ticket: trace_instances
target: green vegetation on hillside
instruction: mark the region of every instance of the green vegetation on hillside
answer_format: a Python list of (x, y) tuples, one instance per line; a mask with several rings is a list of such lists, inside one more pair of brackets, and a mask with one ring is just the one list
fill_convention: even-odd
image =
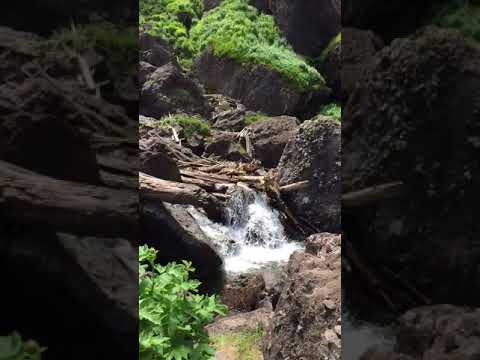
[(180, 0), (140, 0), (140, 25), (145, 31), (163, 38), (172, 45), (184, 66), (189, 66), (195, 57), (210, 45), (216, 55), (228, 57), (247, 65), (261, 65), (277, 71), (294, 87), (302, 91), (317, 89), (324, 85), (324, 80), (317, 70), (307, 64), (306, 60), (294, 52), (282, 36), (272, 16), (259, 13), (257, 9), (249, 4), (247, 0), (226, 0), (219, 6), (203, 14), (203, 5), (199, 4), (197, 0), (181, 0), (182, 11), (178, 11)]
[(472, 3), (468, 1), (453, 1), (448, 3), (443, 2), (436, 6), (432, 18), (432, 22), (437, 25), (444, 27), (459, 29), (466, 37), (476, 41), (480, 41), (480, 5)]
[(227, 354), (228, 358), (243, 360), (259, 360), (263, 359), (261, 350), (263, 331), (260, 327), (257, 329), (247, 329), (237, 333), (233, 333), (215, 336), (212, 338), (213, 346), (217, 349)]
[(210, 360), (216, 350), (211, 346), (204, 326), (213, 321), (215, 315), (223, 315), (226, 311), (225, 306), (219, 304), (215, 296), (206, 296), (198, 294), (199, 281), (190, 279), (190, 275), (194, 270), (189, 262), (173, 263), (163, 266), (155, 263), (157, 251), (142, 245), (139, 250), (139, 360), (156, 360), (160, 359), (171, 360)]
[(206, 136), (210, 135), (210, 126), (208, 122), (198, 116), (194, 116), (183, 114), (176, 114), (174, 115), (167, 116), (160, 119), (160, 126), (173, 126), (178, 125), (182, 128), (184, 136), (188, 138), (195, 134)]
[(265, 114), (261, 113), (255, 113), (251, 114), (247, 114), (245, 117), (244, 122), (245, 126), (248, 126), (259, 121), (265, 120), (269, 119), (269, 116)]
[(339, 121), (341, 120), (342, 111), (341, 106), (335, 103), (329, 103), (331, 104), (324, 105), (321, 109), (319, 115), (323, 115), (331, 117)]

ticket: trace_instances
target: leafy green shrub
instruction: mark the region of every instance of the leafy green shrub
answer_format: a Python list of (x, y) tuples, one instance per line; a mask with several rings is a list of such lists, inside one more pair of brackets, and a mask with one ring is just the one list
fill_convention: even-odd
[(341, 120), (341, 114), (342, 110), (340, 106), (339, 105), (335, 103), (331, 103), (331, 104), (324, 105), (321, 109), (319, 114), (331, 117), (337, 120)]
[(42, 354), (46, 351), (46, 347), (41, 347), (36, 341), (32, 340), (24, 341), (18, 333), (15, 332), (10, 335), (6, 336), (0, 336), (0, 360), (42, 360)]
[(173, 126), (178, 125), (182, 128), (184, 136), (188, 138), (195, 134), (206, 136), (210, 135), (210, 125), (204, 120), (198, 116), (194, 116), (182, 114), (177, 114), (164, 117), (159, 121), (159, 126)]
[(209, 343), (208, 334), (204, 331), (204, 326), (213, 320), (214, 316), (218, 314), (223, 315), (226, 311), (225, 306), (219, 304), (215, 296), (208, 297), (198, 294), (199, 281), (189, 279), (189, 275), (194, 271), (189, 262), (173, 263), (163, 266), (155, 264), (157, 251), (142, 245), (139, 250), (139, 316), (140, 320), (139, 339), (139, 360), (204, 360), (209, 359), (214, 355), (214, 350)]
[(244, 122), (245, 126), (248, 126), (258, 121), (269, 119), (269, 116), (265, 114), (261, 113), (254, 113), (252, 114), (247, 114), (245, 117)]
[(472, 4), (467, 1), (453, 1), (448, 3), (441, 3), (435, 7), (432, 18), (432, 23), (442, 27), (454, 28), (460, 30), (466, 37), (480, 42), (480, 6), (477, 4)]
[(272, 16), (259, 13), (257, 9), (249, 5), (247, 0), (225, 0), (217, 7), (205, 14), (191, 30), (190, 36), (194, 50), (197, 54), (210, 45), (216, 55), (228, 57), (248, 65), (261, 65), (277, 71), (295, 87), (301, 91), (320, 88), (324, 83), (322, 76), (301, 57), (294, 52), (282, 36)]

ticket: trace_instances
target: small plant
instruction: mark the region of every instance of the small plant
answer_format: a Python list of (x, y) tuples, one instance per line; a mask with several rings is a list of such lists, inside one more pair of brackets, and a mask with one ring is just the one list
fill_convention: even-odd
[(265, 120), (269, 119), (269, 116), (265, 114), (261, 113), (255, 113), (251, 114), (247, 114), (245, 117), (244, 122), (245, 126), (248, 126), (259, 121)]
[(322, 52), (320, 56), (317, 60), (318, 61), (315, 62), (320, 63), (324, 62), (327, 57), (331, 51), (333, 49), (339, 44), (341, 44), (341, 37), (342, 39), (341, 32), (340, 32), (331, 40), (327, 46)]
[(206, 121), (201, 118), (197, 116), (188, 115), (182, 114), (176, 114), (163, 117), (159, 122), (159, 126), (173, 126), (177, 125), (182, 127), (183, 133), (186, 138), (193, 136), (194, 134), (198, 134), (204, 136), (210, 135), (210, 125)]
[(42, 354), (46, 351), (46, 347), (41, 347), (36, 341), (32, 340), (24, 341), (18, 333), (15, 332), (10, 335), (6, 336), (0, 336), (0, 360), (42, 360)]
[(233, 359), (240, 360), (262, 360), (262, 356), (261, 347), (263, 331), (260, 327), (256, 329), (248, 329), (241, 332), (224, 335), (219, 335), (212, 338), (213, 346), (218, 350), (229, 353)]
[(339, 121), (341, 120), (341, 115), (342, 110), (340, 106), (339, 105), (335, 103), (331, 103), (331, 104), (324, 105), (321, 109), (319, 114), (331, 117)]
[(199, 282), (188, 278), (194, 270), (189, 262), (173, 263), (163, 266), (155, 263), (157, 250), (142, 245), (139, 250), (139, 316), (140, 320), (139, 339), (139, 360), (209, 360), (214, 354), (214, 350), (209, 343), (208, 335), (204, 329), (205, 325), (213, 321), (215, 315), (225, 315), (226, 307), (220, 304), (215, 296), (206, 296), (198, 294)]

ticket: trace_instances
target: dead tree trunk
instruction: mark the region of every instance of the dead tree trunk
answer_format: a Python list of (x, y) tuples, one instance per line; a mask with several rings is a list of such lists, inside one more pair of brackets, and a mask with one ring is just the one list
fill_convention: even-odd
[(118, 190), (56, 179), (48, 177), (0, 160), (0, 215), (25, 224), (43, 224), (51, 226), (57, 230), (71, 233), (109, 237), (119, 237), (131, 239), (135, 239), (138, 231), (138, 196), (136, 191)]
[(169, 181), (153, 177), (144, 173), (139, 173), (140, 193), (143, 199), (161, 201), (174, 204), (187, 204), (203, 208), (210, 219), (217, 220), (222, 219), (222, 208), (221, 203), (217, 198), (198, 186), (191, 184), (182, 183)]

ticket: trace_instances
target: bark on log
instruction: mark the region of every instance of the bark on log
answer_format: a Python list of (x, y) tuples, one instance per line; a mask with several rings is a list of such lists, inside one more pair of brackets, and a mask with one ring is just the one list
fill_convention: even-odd
[(360, 190), (347, 193), (342, 196), (342, 206), (348, 208), (358, 207), (367, 205), (372, 204), (379, 201), (400, 196), (404, 193), (404, 186), (402, 182), (397, 181), (371, 187)]
[(60, 231), (78, 234), (135, 239), (138, 231), (138, 196), (136, 191), (119, 190), (60, 180), (48, 177), (0, 160), (0, 211), (2, 215), (15, 221), (28, 224), (37, 223), (51, 226)]
[(140, 192), (142, 197), (148, 200), (160, 201), (175, 204), (187, 204), (203, 208), (207, 214), (209, 218), (216, 220), (222, 220), (222, 209), (221, 202), (215, 197), (211, 195), (203, 189), (195, 185), (169, 181), (153, 177), (144, 173), (139, 173)]

